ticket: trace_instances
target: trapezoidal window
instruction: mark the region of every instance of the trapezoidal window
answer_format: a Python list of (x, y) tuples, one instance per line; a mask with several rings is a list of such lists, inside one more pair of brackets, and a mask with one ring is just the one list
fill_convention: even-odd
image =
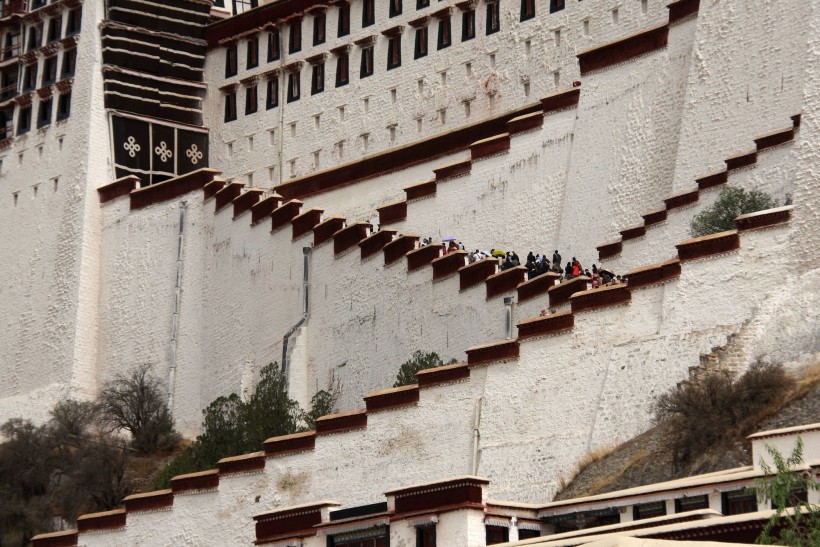
[(475, 9), (471, 10), (465, 11), (462, 14), (462, 41), (467, 41), (475, 38)]
[(37, 125), (38, 129), (51, 124), (52, 106), (52, 98), (50, 97), (47, 99), (42, 99), (39, 104), (38, 108)]
[(257, 112), (258, 107), (258, 103), (257, 86), (253, 85), (246, 88), (245, 105), (245, 115), (253, 114), (253, 113)]
[(336, 78), (335, 83), (336, 87), (340, 87), (349, 84), (349, 54), (346, 52), (340, 52), (337, 58), (336, 65)]
[(373, 46), (372, 46), (361, 49), (360, 78), (364, 78), (373, 75), (373, 58), (374, 50)]
[(28, 132), (31, 128), (32, 108), (30, 104), (29, 106), (21, 108), (18, 113), (18, 117), (17, 132), (18, 135)]
[(550, 13), (552, 13), (563, 10), (565, 7), (565, 0), (550, 0)]
[(280, 59), (279, 29), (275, 26), (268, 34), (268, 42), (267, 61), (270, 62)]
[(428, 27), (424, 26), (416, 29), (415, 36), (414, 59), (425, 57), (428, 53)]
[(237, 55), (237, 45), (235, 42), (226, 46), (226, 54), (225, 77), (230, 77), (236, 75), (238, 70)]
[(302, 19), (296, 19), (290, 23), (289, 30), (289, 53), (295, 53), (301, 51), (301, 44), (302, 40), (301, 35)]
[(257, 67), (259, 62), (258, 47), (258, 36), (253, 36), (247, 40), (247, 45), (246, 68), (251, 69)]
[(426, 8), (430, 6), (430, 0), (417, 0), (416, 5), (416, 9), (421, 9)]
[(402, 14), (402, 0), (389, 0), (389, 17), (393, 17), (398, 16)]
[(275, 77), (267, 81), (266, 109), (269, 110), (274, 108), (278, 106), (278, 98), (279, 92), (278, 77)]
[(312, 65), (311, 86), (311, 94), (314, 95), (324, 91), (325, 77), (325, 65), (323, 61)]
[(338, 18), (337, 33), (338, 37), (347, 36), (350, 32), (350, 4), (345, 2), (339, 4), (338, 11)]
[(363, 0), (362, 5), (362, 28), (373, 25), (375, 22), (375, 0)]
[(486, 5), (486, 34), (488, 35), (496, 33), (500, 30), (500, 10), (498, 1), (494, 1)]
[(59, 120), (63, 120), (69, 117), (70, 113), (71, 97), (71, 92), (59, 94), (58, 101), (56, 118), (59, 122)]
[(293, 102), (299, 100), (300, 96), (300, 79), (301, 74), (300, 71), (295, 71), (288, 74), (288, 79), (287, 102)]
[(401, 35), (396, 36), (389, 37), (388, 48), (388, 56), (387, 69), (389, 70), (401, 66)]
[(523, 21), (531, 19), (535, 17), (535, 0), (521, 0), (520, 21)]
[(229, 122), (237, 119), (237, 115), (236, 102), (236, 92), (230, 92), (225, 94), (224, 99), (225, 99), (224, 108), (224, 122)]
[(75, 74), (76, 62), (76, 49), (72, 49), (64, 51), (62, 59), (61, 79), (65, 79), (71, 77)]
[(439, 19), (438, 30), (437, 49), (443, 49), (448, 47), (452, 44), (451, 29), (451, 25), (450, 16)]
[(313, 44), (314, 46), (322, 44), (326, 41), (326, 14), (322, 12), (313, 17)]

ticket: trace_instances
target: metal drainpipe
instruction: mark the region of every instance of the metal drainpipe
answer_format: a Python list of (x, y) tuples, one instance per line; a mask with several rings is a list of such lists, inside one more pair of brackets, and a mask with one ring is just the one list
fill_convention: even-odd
[(478, 397), (475, 402), (473, 432), (473, 450), (471, 466), (471, 475), (478, 475), (479, 457), (480, 431), (481, 407), (484, 397)]
[(505, 315), (505, 339), (509, 340), (512, 339), (512, 306), (514, 301), (514, 297), (504, 297)]
[(303, 312), (302, 317), (297, 323), (292, 326), (284, 336), (283, 341), (282, 360), (281, 371), (287, 384), (289, 370), (287, 358), (287, 354), (289, 338), (308, 318), (309, 302), (309, 258), (312, 251), (312, 247), (306, 245), (303, 249)]
[(171, 346), (171, 354), (169, 370), (168, 391), (168, 396), (167, 405), (170, 412), (173, 412), (174, 397), (175, 391), (175, 379), (177, 348), (178, 328), (179, 312), (181, 292), (181, 280), (183, 260), (184, 226), (187, 201), (179, 201), (179, 208), (180, 213), (179, 220), (178, 247), (177, 253), (176, 278), (174, 308), (172, 319)]

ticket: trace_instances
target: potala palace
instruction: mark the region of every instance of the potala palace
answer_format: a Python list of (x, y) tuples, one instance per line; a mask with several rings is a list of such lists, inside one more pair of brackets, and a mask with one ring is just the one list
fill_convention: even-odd
[[(35, 546), (83, 545), (476, 546), (518, 540), (541, 545), (642, 545), (647, 540), (745, 540), (771, 513), (742, 493), (761, 474), (760, 465), (568, 502), (552, 502), (560, 480), (589, 451), (636, 436), (651, 427), (653, 399), (704, 367), (719, 366), (740, 372), (761, 357), (798, 366), (820, 355), (820, 0), (261, 0), (71, 0), (3, 0), (0, 30), (0, 422), (19, 415), (43, 422), (57, 400), (90, 397), (112, 376), (148, 363), (165, 381), (176, 426), (188, 437), (199, 433), (202, 409), (220, 395), (249, 393), (267, 363), (285, 364), (290, 394), (303, 405), (332, 380), (341, 384), (340, 413), (318, 419), (315, 431), (270, 439), (258, 451), (222, 460), (215, 470), (174, 478), (171, 489), (129, 496), (122, 509), (80, 517), (76, 529), (37, 537)], [(448, 235), (472, 249), (560, 254), (628, 276), (628, 284), (591, 289), (585, 276), (558, 283), (554, 273), (527, 280), (524, 267), (501, 270), (496, 259), (469, 260), (467, 251), (443, 252)], [(786, 205), (737, 218), (735, 230), (690, 240), (689, 222), (728, 186), (765, 191)], [(757, 463), (766, 441), (790, 447), (799, 433), (806, 443), (809, 474), (820, 472), (820, 424), (762, 433), (751, 440)], [(416, 385), (391, 389), (400, 364), (418, 349), (460, 362), (418, 373)], [(567, 519), (601, 526), (567, 533)]]

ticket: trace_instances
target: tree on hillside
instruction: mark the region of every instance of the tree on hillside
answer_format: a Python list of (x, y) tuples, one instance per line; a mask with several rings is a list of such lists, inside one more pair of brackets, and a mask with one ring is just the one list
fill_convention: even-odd
[(705, 209), (693, 218), (690, 225), (690, 233), (692, 237), (699, 237), (724, 231), (735, 229), (734, 219), (740, 215), (777, 207), (776, 201), (769, 195), (763, 192), (754, 190), (748, 192), (742, 188), (726, 187), (722, 191), (713, 205)]
[[(437, 353), (433, 352), (426, 353), (420, 350), (416, 350), (413, 354), (411, 358), (402, 364), (393, 387), (398, 387), (415, 384), (417, 382), (416, 373), (421, 370), (436, 368), (445, 364), (438, 355)], [(446, 365), (457, 363), (457, 359), (451, 359)]]
[(112, 431), (128, 431), (132, 436), (132, 444), (135, 449), (145, 454), (174, 447), (180, 438), (174, 430), (173, 420), (165, 402), (165, 398), (159, 379), (151, 373), (151, 366), (146, 364), (137, 367), (127, 374), (119, 374), (112, 380), (105, 384), (99, 395), (98, 400), (101, 422)]
[(810, 492), (820, 490), (820, 486), (814, 478), (814, 473), (810, 470), (806, 473), (802, 473), (804, 444), (802, 438), (798, 437), (797, 443), (791, 455), (787, 459), (773, 447), (766, 445), (766, 449), (774, 462), (774, 470), (763, 459), (760, 464), (766, 476), (757, 483), (758, 497), (764, 502), (770, 502), (775, 512), (766, 524), (756, 543), (784, 545), (795, 547), (814, 547), (820, 545), (820, 506), (801, 500), (803, 493), (807, 497)]

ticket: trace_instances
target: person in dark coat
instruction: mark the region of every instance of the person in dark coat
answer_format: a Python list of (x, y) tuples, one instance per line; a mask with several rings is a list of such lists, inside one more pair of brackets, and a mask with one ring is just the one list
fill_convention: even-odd
[(552, 263), (560, 265), (561, 261), (561, 256), (556, 249), (553, 254)]

